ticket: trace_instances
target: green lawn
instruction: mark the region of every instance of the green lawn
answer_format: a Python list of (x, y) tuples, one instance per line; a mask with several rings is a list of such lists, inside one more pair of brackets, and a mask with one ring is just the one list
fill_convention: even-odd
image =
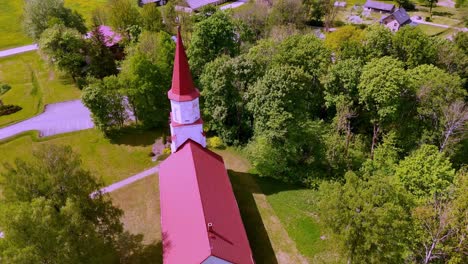
[(24, 0), (2, 0), (0, 6), (0, 50), (9, 48), (33, 43), (33, 40), (26, 36), (25, 35), (22, 30), (22, 16)]
[(0, 82), (6, 83), (11, 85), (12, 89), (0, 97), (5, 104), (12, 104), (22, 106), (22, 110), (14, 114), (0, 117), (0, 127), (21, 120), (31, 117), (41, 112), (45, 104), (75, 99), (79, 99), (81, 91), (72, 83), (71, 78), (66, 78), (61, 76), (56, 72), (50, 69), (41, 59), (35, 51), (0, 59)]
[[(155, 165), (149, 156), (151, 149), (151, 143), (159, 134), (155, 132), (135, 132), (132, 137), (137, 140), (133, 142), (126, 139), (121, 141), (118, 138), (112, 141), (104, 137), (100, 131), (94, 129), (38, 139), (30, 133), (28, 133), (5, 142), (0, 142), (0, 164), (4, 162), (12, 162), (17, 158), (31, 159), (33, 150), (44, 144), (53, 144), (70, 145), (81, 157), (84, 168), (88, 169), (98, 176), (102, 177), (105, 184), (110, 184), (121, 180)], [(147, 138), (147, 142), (142, 142), (140, 138)], [(0, 166), (0, 175), (4, 167)]]
[(440, 27), (438, 27), (430, 25), (422, 24), (420, 24), (416, 26), (422, 30), (420, 31), (422, 31), (427, 34), (427, 35), (432, 36), (436, 35), (441, 34), (445, 31), (449, 30), (448, 29)]
[[(0, 50), (25, 45), (33, 43), (33, 40), (25, 35), (22, 29), (22, 19), (24, 0), (2, 0), (0, 6)], [(103, 5), (109, 1), (106, 0), (65, 0), (65, 6), (77, 11), (85, 18), (88, 25), (90, 25), (92, 11), (96, 8)]]
[(65, 6), (72, 9), (77, 11), (79, 13), (84, 17), (86, 21), (88, 26), (90, 26), (91, 22), (92, 12), (99, 7), (103, 6), (104, 5), (109, 1), (107, 0), (65, 0)]

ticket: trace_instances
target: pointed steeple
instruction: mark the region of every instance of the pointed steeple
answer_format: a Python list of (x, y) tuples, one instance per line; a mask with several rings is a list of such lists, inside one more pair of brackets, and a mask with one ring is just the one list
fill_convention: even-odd
[(175, 57), (174, 64), (172, 82), (172, 86), (168, 93), (169, 99), (176, 101), (191, 101), (200, 96), (199, 90), (195, 88), (192, 78), (185, 49), (182, 40), (179, 26), (178, 30)]

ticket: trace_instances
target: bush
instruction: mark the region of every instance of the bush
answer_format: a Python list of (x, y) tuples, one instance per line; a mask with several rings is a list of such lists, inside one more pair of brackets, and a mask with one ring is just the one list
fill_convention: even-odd
[(22, 107), (14, 105), (0, 105), (0, 116), (9, 115), (17, 112), (21, 110), (22, 108)]
[(207, 144), (208, 142), (208, 147), (218, 149), (224, 149), (225, 147), (225, 146), (223, 142), (219, 137), (216, 136), (214, 137), (209, 138)]
[(0, 95), (3, 95), (4, 94), (11, 89), (11, 86), (7, 84), (0, 84)]

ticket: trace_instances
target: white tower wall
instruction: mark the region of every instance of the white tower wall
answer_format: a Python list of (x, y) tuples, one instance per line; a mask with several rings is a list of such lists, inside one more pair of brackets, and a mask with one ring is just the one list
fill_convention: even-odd
[(171, 149), (172, 153), (176, 152), (179, 146), (181, 146), (186, 140), (190, 139), (198, 143), (204, 147), (206, 147), (206, 138), (203, 133), (203, 124), (198, 124), (178, 126), (173, 126), (172, 123), (170, 127), (172, 138)]
[(180, 124), (190, 124), (196, 122), (200, 117), (199, 103), (199, 99), (197, 98), (191, 101), (180, 102), (172, 100), (171, 101), (172, 117), (173, 121), (174, 121)]

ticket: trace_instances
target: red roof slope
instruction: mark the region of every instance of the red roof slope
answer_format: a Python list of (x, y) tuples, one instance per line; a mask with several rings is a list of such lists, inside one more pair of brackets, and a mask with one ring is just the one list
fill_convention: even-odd
[(210, 256), (215, 256), (232, 263), (241, 264), (253, 263), (252, 256), (246, 233), (240, 215), (239, 209), (222, 158), (216, 154), (204, 148), (189, 139), (177, 152), (173, 154), (160, 165), (160, 179), (161, 219), (163, 238), (164, 264), (196, 264), (201, 263)]
[(196, 99), (200, 95), (199, 91), (195, 87), (192, 78), (187, 58), (180, 33), (180, 28), (178, 31), (175, 57), (174, 64), (172, 82), (172, 86), (168, 93), (169, 99), (177, 101), (190, 101)]

